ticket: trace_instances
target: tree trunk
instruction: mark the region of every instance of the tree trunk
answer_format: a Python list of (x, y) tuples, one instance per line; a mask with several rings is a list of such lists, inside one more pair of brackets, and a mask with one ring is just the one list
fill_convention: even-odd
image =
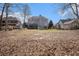
[(5, 4), (4, 3), (2, 10), (0, 18), (0, 29), (1, 31), (2, 23), (3, 13), (5, 8)]
[(8, 27), (8, 9), (9, 7), (7, 3), (6, 6), (6, 16), (5, 27), (5, 31), (7, 31)]

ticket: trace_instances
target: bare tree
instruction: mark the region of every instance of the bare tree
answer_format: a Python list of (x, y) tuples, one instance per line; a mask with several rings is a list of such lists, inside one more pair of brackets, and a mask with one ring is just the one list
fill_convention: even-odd
[(25, 27), (26, 21), (25, 23), (26, 19), (26, 17), (27, 19), (30, 14), (30, 6), (29, 8), (28, 4), (24, 4), (21, 8), (21, 14), (23, 17), (23, 27)]
[(28, 4), (15, 4), (15, 5), (19, 11), (20, 14), (19, 14), (23, 20), (23, 25), (25, 25), (26, 21), (25, 23), (26, 19), (27, 18), (28, 18), (30, 14), (30, 8)]
[(3, 13), (5, 9), (5, 4), (3, 4), (3, 5), (0, 18), (0, 29), (1, 31), (2, 23)]
[(29, 7), (26, 3), (23, 8), (23, 12), (24, 20), (25, 23), (26, 16), (28, 16), (30, 14)]
[(7, 31), (8, 25), (8, 17), (9, 9), (11, 5), (10, 3), (5, 3), (5, 9), (6, 7), (5, 11), (6, 15), (5, 27), (5, 31)]
[(8, 22), (7, 24), (8, 20), (7, 22), (9, 11), (9, 7), (12, 5), (9, 3), (5, 3), (1, 6), (3, 6), (2, 9), (0, 19), (0, 30), (2, 26), (2, 24), (3, 14), (5, 13), (6, 14), (5, 23), (5, 30), (7, 30), (8, 26)]
[[(13, 11), (15, 10), (11, 8), (14, 8), (18, 10), (19, 8), (19, 13), (21, 13), (21, 17), (23, 17), (24, 24), (27, 16), (28, 17), (30, 14), (30, 9), (28, 5), (27, 4), (16, 4), (8, 3), (4, 3), (3, 6), (1, 15), (0, 20), (0, 27), (1, 29), (1, 24), (3, 16), (3, 12), (4, 13), (6, 14), (5, 23), (5, 31), (7, 31), (8, 25), (8, 17), (10, 12), (15, 13), (17, 11)], [(20, 5), (20, 7), (18, 6)]]
[(64, 11), (68, 9), (69, 7), (72, 11), (72, 12), (76, 17), (77, 18), (79, 19), (79, 12), (78, 8), (79, 10), (79, 5), (76, 3), (67, 3), (63, 5), (65, 6), (61, 9)]

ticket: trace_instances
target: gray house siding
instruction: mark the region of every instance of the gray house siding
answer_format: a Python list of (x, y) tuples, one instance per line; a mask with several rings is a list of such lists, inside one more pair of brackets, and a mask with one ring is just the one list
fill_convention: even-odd
[(42, 29), (45, 27), (48, 27), (48, 19), (42, 16), (34, 16), (28, 19), (28, 26), (30, 26), (30, 24), (36, 24), (37, 28)]
[(75, 29), (79, 28), (79, 20), (77, 19), (72, 19), (74, 20), (70, 20), (64, 21), (63, 19), (64, 22), (61, 21), (61, 20), (56, 24), (56, 28), (63, 29)]

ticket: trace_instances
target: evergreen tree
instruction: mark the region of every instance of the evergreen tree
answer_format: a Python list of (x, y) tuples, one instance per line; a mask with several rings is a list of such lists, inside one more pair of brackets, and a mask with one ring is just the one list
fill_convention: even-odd
[(51, 19), (48, 25), (48, 29), (52, 28), (53, 27), (53, 23)]

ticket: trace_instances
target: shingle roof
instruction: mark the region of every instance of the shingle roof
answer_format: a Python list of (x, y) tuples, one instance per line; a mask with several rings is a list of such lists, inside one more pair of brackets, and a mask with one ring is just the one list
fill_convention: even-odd
[(61, 19), (60, 21), (63, 23), (71, 21), (73, 19)]
[[(15, 17), (10, 16), (9, 18), (8, 16), (8, 20), (19, 20)], [(7, 19), (5, 18), (7, 17), (3, 17), (3, 20)]]

